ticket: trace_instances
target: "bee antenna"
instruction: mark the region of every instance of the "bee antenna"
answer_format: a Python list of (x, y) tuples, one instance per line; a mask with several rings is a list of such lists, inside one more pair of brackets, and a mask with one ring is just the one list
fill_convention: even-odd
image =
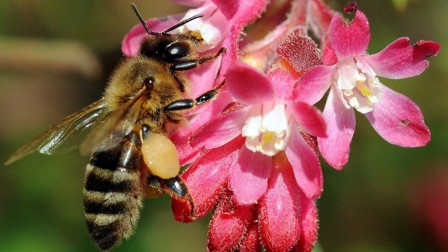
[(198, 18), (200, 18), (204, 16), (200, 14), (199, 15), (195, 15), (184, 20), (174, 25), (166, 30), (161, 33), (164, 34), (165, 34), (185, 24)]
[(142, 24), (144, 28), (149, 35), (157, 35), (160, 34), (152, 31), (151, 31), (145, 22), (138, 10), (135, 4), (133, 3), (131, 3), (131, 7)]

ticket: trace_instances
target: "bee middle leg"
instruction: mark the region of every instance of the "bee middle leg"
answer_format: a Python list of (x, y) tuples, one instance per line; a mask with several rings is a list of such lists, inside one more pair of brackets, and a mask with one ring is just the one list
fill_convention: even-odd
[(215, 98), (218, 94), (220, 89), (224, 86), (225, 82), (226, 81), (222, 81), (217, 87), (208, 91), (199, 96), (195, 99), (183, 99), (175, 101), (171, 103), (164, 107), (165, 112), (166, 111), (173, 111), (189, 109), (193, 108), (194, 106), (203, 104)]

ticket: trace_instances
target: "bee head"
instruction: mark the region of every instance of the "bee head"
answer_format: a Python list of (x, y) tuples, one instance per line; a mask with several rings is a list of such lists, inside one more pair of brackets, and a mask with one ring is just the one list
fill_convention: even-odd
[(196, 15), (182, 21), (172, 26), (164, 31), (160, 33), (151, 31), (141, 16), (134, 4), (130, 4), (142, 24), (149, 35), (142, 41), (140, 49), (140, 54), (152, 58), (156, 58), (162, 61), (169, 63), (173, 63), (180, 59), (190, 55), (193, 45), (198, 43), (199, 41), (193, 37), (181, 34), (169, 34), (169, 32), (191, 21), (201, 17), (204, 15)]

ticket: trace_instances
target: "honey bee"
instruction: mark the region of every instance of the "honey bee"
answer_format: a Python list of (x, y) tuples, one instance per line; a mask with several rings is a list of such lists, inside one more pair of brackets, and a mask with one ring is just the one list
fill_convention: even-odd
[(83, 195), (85, 217), (89, 232), (95, 243), (100, 249), (107, 251), (132, 234), (139, 218), (143, 197), (157, 196), (166, 193), (173, 197), (191, 201), (187, 188), (179, 176), (180, 168), (177, 152), (175, 147), (168, 137), (178, 127), (186, 121), (185, 110), (204, 103), (216, 97), (223, 83), (194, 99), (186, 99), (185, 94), (188, 89), (188, 84), (182, 72), (193, 69), (216, 58), (225, 51), (223, 47), (217, 53), (200, 56), (196, 48), (201, 41), (192, 36), (184, 34), (169, 34), (173, 30), (195, 19), (203, 16), (199, 15), (193, 16), (159, 33), (150, 30), (134, 5), (131, 6), (148, 34), (142, 41), (138, 56), (126, 58), (113, 74), (102, 98), (79, 111), (67, 117), (17, 150), (4, 164), (10, 164), (35, 151), (49, 155), (75, 136), (80, 136), (89, 130), (89, 134), (79, 146), (81, 153), (92, 153), (89, 163), (86, 168)]

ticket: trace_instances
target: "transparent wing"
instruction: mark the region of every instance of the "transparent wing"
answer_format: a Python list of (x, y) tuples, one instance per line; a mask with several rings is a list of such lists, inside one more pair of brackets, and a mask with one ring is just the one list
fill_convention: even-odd
[(79, 111), (68, 116), (51, 128), (39, 135), (16, 151), (5, 163), (7, 165), (20, 159), (30, 154), (36, 150), (43, 154), (52, 155), (58, 150), (71, 150), (75, 148), (79, 138), (95, 124), (102, 121), (107, 115), (105, 103), (102, 98)]
[(102, 151), (110, 149), (117, 146), (125, 136), (129, 134), (134, 128), (139, 116), (141, 107), (144, 100), (141, 96), (135, 98), (130, 100), (119, 108), (108, 115), (106, 119), (105, 119), (92, 130), (80, 146), (80, 150), (81, 154), (89, 154), (95, 151)]

